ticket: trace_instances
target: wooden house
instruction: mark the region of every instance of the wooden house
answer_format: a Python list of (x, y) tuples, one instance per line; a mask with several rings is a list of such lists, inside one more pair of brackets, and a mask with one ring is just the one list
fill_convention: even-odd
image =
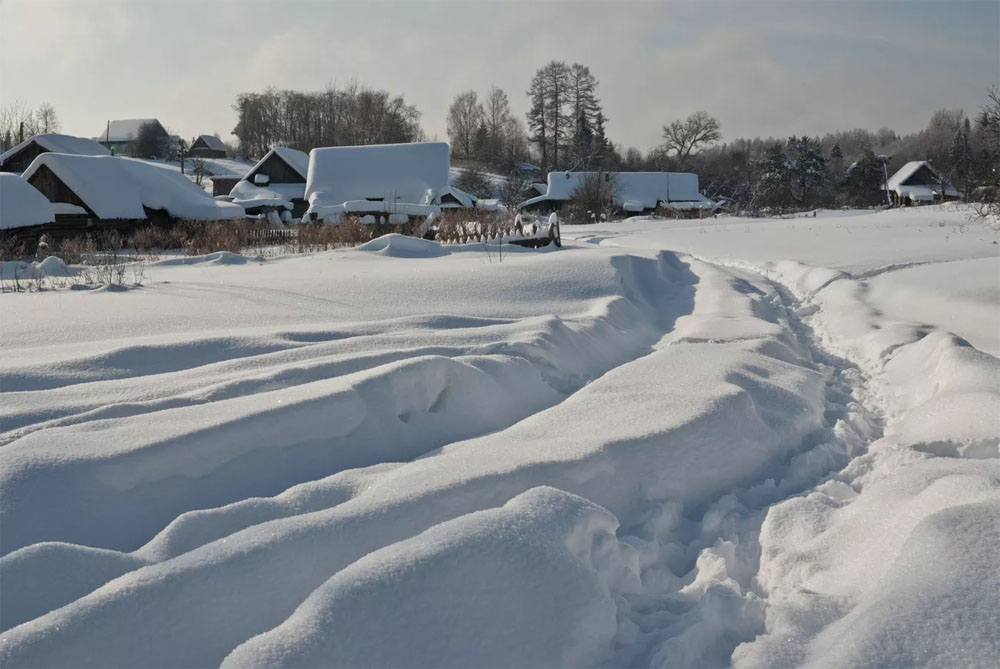
[(131, 155), (136, 140), (142, 127), (148, 124), (153, 124), (155, 133), (162, 141), (164, 147), (169, 147), (171, 143), (171, 136), (160, 122), (154, 118), (128, 119), (110, 121), (97, 139), (100, 144), (109, 150), (115, 155)]
[(37, 157), (23, 174), (23, 179), (53, 203), (57, 235), (70, 235), (90, 231), (94, 228), (108, 228), (129, 231), (147, 223), (167, 225), (179, 220), (217, 220), (242, 218), (245, 214), (241, 207), (215, 199), (175, 170), (145, 161), (113, 156), (87, 156), (47, 153)]
[(961, 195), (928, 161), (911, 161), (906, 164), (890, 177), (885, 187), (893, 204), (899, 206), (926, 204), (958, 199)]
[(49, 152), (82, 155), (109, 155), (108, 150), (93, 140), (67, 135), (52, 133), (45, 133), (33, 137), (13, 147), (0, 155), (0, 172), (7, 172), (20, 173), (26, 170), (33, 160), (40, 154)]
[(189, 155), (193, 157), (212, 158), (225, 158), (227, 154), (227, 148), (220, 138), (213, 135), (208, 135), (202, 134), (192, 144), (189, 150)]

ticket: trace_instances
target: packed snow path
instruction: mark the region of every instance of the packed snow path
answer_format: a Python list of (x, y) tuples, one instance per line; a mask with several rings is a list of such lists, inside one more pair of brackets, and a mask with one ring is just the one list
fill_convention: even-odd
[[(999, 279), (995, 234), (984, 229), (948, 248), (941, 240), (966, 224), (955, 212), (939, 208), (810, 222), (700, 224), (641, 221), (567, 230), (563, 252), (511, 252), (501, 264), (474, 248), (344, 252), (255, 263), (225, 256), (154, 267), (151, 285), (130, 293), (4, 295), (5, 318), (0, 445), (0, 622), (3, 666), (452, 666), (485, 665), (777, 666), (866, 664), (996, 666), (1000, 580), (993, 561), (1000, 514), (1000, 361), (939, 326), (944, 320), (989, 350), (998, 305), (965, 288)], [(912, 282), (946, 266), (952, 292), (916, 318)], [(874, 229), (882, 236), (880, 248), (854, 246)], [(41, 312), (57, 300), (63, 325)], [(769, 238), (783, 255), (762, 251)]]

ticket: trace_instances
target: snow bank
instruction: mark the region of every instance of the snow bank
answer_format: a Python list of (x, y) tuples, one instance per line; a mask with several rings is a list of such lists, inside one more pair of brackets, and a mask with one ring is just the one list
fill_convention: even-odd
[[(354, 203), (348, 211), (382, 211), (391, 213), (397, 211), (394, 206), (407, 205), (423, 207), (418, 213), (436, 213), (438, 196), (448, 187), (449, 169), (449, 152), (447, 144), (438, 142), (323, 148), (311, 150), (305, 197), (310, 205), (309, 212), (321, 218), (342, 213), (346, 202)], [(367, 201), (381, 208), (358, 208), (360, 204)]]
[[(963, 213), (936, 210), (801, 220), (704, 223), (635, 221), (568, 231), (566, 250), (557, 254), (515, 253), (494, 264), (469, 249), (438, 258), (372, 258), (372, 252), (340, 251), (215, 269), (209, 264), (158, 266), (159, 282), (128, 294), (19, 295), (5, 306), (0, 362), (0, 524), (0, 578), (17, 584), (0, 592), (3, 666), (208, 666), (222, 663), (351, 664), (683, 666), (996, 665), (998, 387), (999, 361), (926, 321), (895, 322), (884, 308), (894, 285), (907, 285), (906, 263), (996, 255), (984, 231), (959, 235)], [(656, 250), (673, 244), (729, 260), (710, 262)], [(763, 260), (833, 258), (839, 270)], [(976, 300), (995, 310), (991, 289), (976, 288)]]
[[(773, 462), (799, 452), (805, 438), (823, 427), (825, 375), (803, 362), (796, 348), (769, 337), (730, 339), (726, 330), (712, 343), (674, 343), (613, 369), (559, 403), (537, 374), (538, 368), (560, 369), (558, 355), (579, 364), (625, 333), (630, 313), (646, 314), (661, 332), (691, 308), (691, 269), (668, 253), (655, 259), (621, 257), (619, 273), (627, 298), (608, 303), (619, 314), (582, 332), (551, 319), (541, 339), (545, 349), (514, 341), (478, 365), (496, 381), (495, 393), (480, 395), (471, 369), (443, 388), (423, 385), (463, 363), (431, 358), (369, 374), (321, 381), (340, 397), (304, 385), (254, 396), (116, 421), (113, 433), (63, 428), (58, 457), (39, 432), (4, 446), (4, 497), (31, 516), (4, 518), (4, 541), (27, 543), (40, 540), (38, 527), (73, 535), (73, 541), (128, 547), (127, 525), (141, 512), (147, 529), (185, 506), (190, 509), (135, 555), (158, 563), (129, 573), (62, 608), (8, 631), (4, 663), (201, 665), (218, 663), (243, 642), (289, 621), (281, 630), (258, 640), (274, 660), (295, 663), (329, 652), (328, 664), (341, 657), (380, 660), (374, 629), (353, 640), (325, 624), (359, 601), (369, 601), (364, 620), (379, 618), (405, 627), (379, 628), (378, 638), (409, 639), (409, 629), (427, 630), (440, 618), (404, 616), (389, 589), (428, 598), (452, 582), (450, 628), (463, 621), (479, 632), (478, 645), (452, 645), (456, 663), (482, 648), (507, 647), (513, 659), (576, 663), (614, 655), (609, 638), (633, 639), (644, 615), (640, 600), (632, 611), (637, 620), (618, 620), (604, 592), (635, 589), (634, 564), (644, 569), (643, 580), (671, 587), (689, 570), (682, 558), (665, 568), (659, 556), (681, 537), (671, 529), (672, 504), (694, 509), (734, 486), (769, 473)], [(535, 542), (532, 537), (552, 534), (554, 517), (533, 509), (520, 526), (520, 502), (501, 514), (462, 518), (498, 506), (538, 486), (550, 486), (585, 499), (627, 523), (635, 553), (616, 544), (610, 515), (593, 538), (566, 542), (569, 547), (588, 546), (607, 569), (585, 569), (568, 560), (558, 541), (579, 530), (556, 530), (554, 539)], [(348, 470), (269, 499), (248, 499), (290, 479), (279, 471), (301, 457), (286, 436), (292, 424), (299, 440), (322, 435), (316, 453), (345, 453), (354, 445), (375, 461), (404, 460), (423, 450), (424, 457), (366, 470)], [(496, 626), (496, 614), (518, 609), (532, 591), (547, 598), (552, 614), (564, 614), (539, 633), (533, 617)], [(691, 621), (692, 636), (683, 643), (686, 656), (706, 656), (717, 644)], [(71, 486), (80, 509), (58, 507), (40, 479), (42, 472), (53, 485)], [(445, 631), (413, 641), (414, 660), (431, 662)], [(484, 585), (476, 562), (502, 551), (487, 567), (505, 585), (526, 577), (528, 587)], [(234, 456), (251, 448), (276, 455), (255, 465), (267, 479), (258, 478)], [(522, 541), (501, 550), (490, 535), (513, 522)], [(520, 416), (547, 404), (552, 407), (517, 422), (518, 410), (501, 417), (497, 407), (502, 398), (522, 402)], [(442, 449), (429, 453), (414, 440), (430, 437), (455, 425)], [(212, 423), (262, 406), (275, 407), (260, 416), (216, 428)], [(211, 450), (194, 433), (168, 446), (170, 425), (211, 435)], [(217, 490), (241, 501), (210, 511)], [(702, 609), (693, 594), (698, 621), (720, 620), (711, 607)], [(93, 464), (72, 465), (65, 459), (86, 453)], [(327, 469), (309, 457), (309, 479)], [(389, 662), (404, 647), (385, 643)], [(483, 435), (455, 443), (461, 429)], [(484, 417), (510, 427), (490, 432)], [(745, 639), (748, 625), (726, 621)], [(750, 303), (764, 296), (735, 291)], [(311, 412), (296, 397), (316, 399)], [(663, 657), (678, 657), (679, 650), (663, 647)], [(301, 657), (292, 647), (305, 634)], [(161, 448), (140, 435), (156, 434)], [(697, 264), (703, 276), (718, 270)], [(80, 494), (96, 483), (99, 494)], [(142, 502), (156, 495), (155, 509)]]
[[(228, 656), (222, 666), (409, 666), (413, 667), (480, 666), (487, 657), (489, 664), (499, 666), (580, 666), (592, 664), (606, 651), (617, 629), (615, 595), (640, 589), (636, 552), (616, 539), (617, 520), (605, 510), (581, 498), (552, 488), (538, 487), (513, 498), (500, 508), (480, 511), (437, 525), (422, 534), (372, 553), (344, 569), (318, 588), (282, 625), (241, 645)], [(371, 632), (376, 628), (391, 630), (379, 643), (372, 643)]]
[(55, 220), (52, 205), (44, 195), (17, 175), (6, 173), (0, 173), (0, 230), (50, 223)]
[(192, 265), (206, 263), (221, 265), (241, 265), (245, 264), (250, 260), (262, 260), (262, 258), (250, 258), (243, 255), (225, 251), (221, 251), (197, 256), (188, 256), (166, 259), (153, 262), (151, 265), (163, 267), (181, 265)]
[(0, 261), (0, 280), (38, 280), (50, 277), (69, 277), (75, 275), (78, 271), (67, 266), (63, 260), (54, 256), (48, 256), (42, 261), (25, 262), (21, 261)]
[(150, 162), (113, 156), (84, 156), (50, 153), (38, 155), (22, 176), (27, 182), (39, 168), (46, 167), (62, 180), (87, 206), (98, 217), (104, 219), (146, 219), (145, 208), (167, 211), (173, 217), (185, 220), (210, 220), (240, 218), (244, 216), (243, 209), (237, 205), (217, 201), (188, 179), (177, 172)]
[[(888, 319), (879, 307), (892, 290), (883, 290), (874, 300), (867, 283), (839, 273), (807, 272), (787, 262), (771, 268), (811, 302), (810, 320), (833, 349), (855, 360), (873, 380), (872, 392), (881, 404), (886, 421), (884, 436), (831, 480), (805, 496), (786, 501), (770, 509), (761, 531), (761, 564), (758, 579), (769, 600), (765, 635), (735, 651), (735, 666), (995, 666), (1000, 659), (996, 612), (1000, 607), (1000, 578), (991, 555), (1000, 536), (1000, 361), (951, 334), (928, 325)], [(889, 267), (867, 273), (875, 277), (894, 270)]]
[(420, 238), (395, 234), (387, 234), (372, 240), (355, 248), (356, 251), (368, 252), (389, 257), (418, 258), (432, 258), (448, 255), (449, 251), (440, 244), (436, 242)]

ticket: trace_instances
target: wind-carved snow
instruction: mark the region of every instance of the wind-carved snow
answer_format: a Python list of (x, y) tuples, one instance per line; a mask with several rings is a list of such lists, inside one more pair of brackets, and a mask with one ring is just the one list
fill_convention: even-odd
[[(261, 306), (261, 326), (224, 329), (224, 306), (205, 311), (185, 330), (146, 331), (138, 339), (26, 347), (0, 369), (5, 431), (0, 437), (2, 662), (12, 666), (439, 666), (499, 664), (529, 666), (989, 665), (995, 657), (996, 574), (990, 564), (997, 533), (998, 360), (930, 324), (892, 321), (857, 267), (824, 268), (738, 256), (746, 224), (721, 222), (700, 233), (624, 222), (566, 232), (615, 238), (616, 247), (580, 241), (557, 253), (514, 253), (496, 265), (464, 250), (444, 255), (391, 239), (363, 249), (265, 263), (165, 265), (149, 287), (166, 317), (191, 304), (184, 287), (261, 293), (277, 276), (297, 283), (282, 306)], [(891, 212), (857, 217), (899, 239), (914, 221)], [(100, 318), (108, 298), (94, 295), (76, 322)], [(819, 233), (835, 238), (859, 223), (851, 219)], [(657, 249), (677, 242), (707, 260)], [(794, 222), (773, 223), (784, 237), (797, 235)], [(730, 238), (728, 260), (720, 259), (720, 234)], [(875, 267), (929, 259), (903, 255)]]

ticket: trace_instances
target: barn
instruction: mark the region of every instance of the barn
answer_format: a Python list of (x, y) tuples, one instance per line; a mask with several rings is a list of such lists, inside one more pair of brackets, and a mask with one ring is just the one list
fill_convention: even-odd
[(924, 204), (959, 199), (960, 193), (927, 161), (912, 161), (907, 163), (889, 178), (886, 187), (893, 204), (899, 206)]
[(38, 134), (0, 154), (0, 172), (22, 173), (38, 155), (49, 152), (82, 155), (109, 155), (108, 150), (98, 143), (92, 140), (68, 135), (52, 133)]
[(227, 150), (226, 146), (221, 139), (213, 135), (202, 134), (192, 143), (188, 154), (193, 157), (212, 158), (225, 158), (227, 154)]
[(440, 142), (415, 143), (323, 148), (311, 150), (305, 195), (309, 205), (306, 216), (319, 220), (337, 221), (344, 212), (387, 219), (388, 223), (399, 223), (440, 213), (440, 198), (449, 186), (450, 157), (448, 144)]
[[(275, 147), (266, 154), (233, 188), (230, 193), (234, 203), (244, 206), (250, 215), (265, 213), (268, 208), (290, 209), (292, 218), (301, 218), (306, 210), (307, 204), (304, 196), (309, 166), (309, 157), (306, 153), (286, 147)], [(269, 200), (280, 200), (281, 202), (269, 202)]]
[(245, 214), (240, 206), (216, 200), (177, 171), (149, 162), (114, 156), (83, 156), (64, 154), (46, 153), (37, 157), (23, 174), (23, 179), (53, 203), (56, 214), (56, 234), (73, 235), (97, 227), (129, 231), (148, 222), (166, 226), (178, 220), (217, 220), (242, 218)]

